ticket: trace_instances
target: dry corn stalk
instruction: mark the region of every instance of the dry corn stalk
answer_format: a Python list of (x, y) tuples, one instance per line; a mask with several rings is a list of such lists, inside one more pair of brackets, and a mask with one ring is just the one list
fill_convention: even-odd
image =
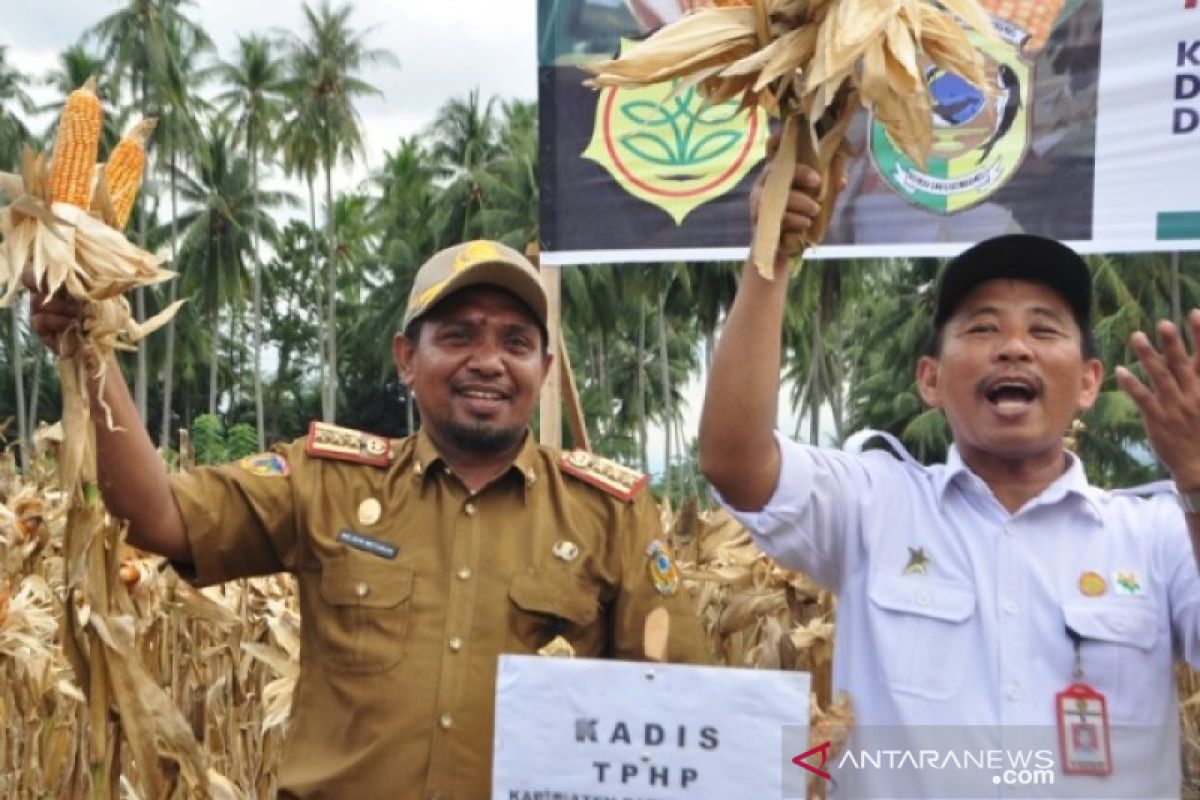
[(932, 143), (931, 99), (919, 57), (988, 91), (983, 62), (959, 21), (991, 37), (991, 21), (976, 0), (744, 0), (701, 8), (664, 27), (621, 58), (590, 65), (593, 86), (643, 86), (677, 79), (680, 86), (696, 85), (711, 103), (740, 98), (744, 106), (759, 105), (785, 121), (780, 143), (769, 165), (751, 255), (761, 274), (771, 278), (784, 208), (797, 158), (822, 173), (822, 213), (799, 245), (820, 242), (834, 206), (845, 165), (844, 135), (857, 106), (871, 108), (894, 142), (912, 159), (922, 163)]

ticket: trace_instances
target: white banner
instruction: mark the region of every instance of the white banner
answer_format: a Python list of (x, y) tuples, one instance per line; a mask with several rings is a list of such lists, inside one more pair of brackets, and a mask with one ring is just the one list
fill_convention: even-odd
[(810, 684), (808, 673), (594, 660), (502, 655), (498, 670), (492, 800), (573, 800), (592, 797), (626, 800), (723, 800), (783, 797), (785, 768), (795, 773), (788, 782), (803, 781), (805, 773), (789, 761), (806, 747)]

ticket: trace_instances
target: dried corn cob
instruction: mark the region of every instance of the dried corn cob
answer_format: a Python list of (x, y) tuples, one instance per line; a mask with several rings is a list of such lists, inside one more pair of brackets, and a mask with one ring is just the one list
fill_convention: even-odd
[[(768, 169), (751, 255), (763, 277), (772, 277), (782, 214), (797, 157), (824, 176), (819, 202), (825, 210), (803, 238), (804, 243), (820, 242), (836, 200), (846, 159), (844, 138), (858, 103), (872, 110), (898, 148), (912, 160), (923, 164), (933, 141), (932, 105), (921, 57), (987, 92), (989, 84), (982, 58), (963, 26), (995, 40), (992, 20), (976, 0), (754, 0), (749, 3), (703, 7), (666, 26), (617, 59), (585, 65), (595, 76), (588, 82), (595, 87), (644, 86), (677, 79), (677, 87), (696, 85), (709, 102), (717, 103), (740, 97), (744, 107), (757, 105), (785, 121), (779, 145)], [(799, 248), (789, 241), (785, 248), (793, 252)]]
[(1028, 33), (1029, 37), (1024, 48), (1027, 53), (1032, 54), (1041, 50), (1048, 40), (1055, 23), (1065, 4), (1065, 0), (980, 0), (980, 5), (994, 16), (1012, 23)]
[(156, 125), (156, 118), (148, 118), (140, 121), (125, 135), (112, 152), (104, 170), (104, 179), (114, 215), (115, 227), (119, 230), (124, 229), (130, 216), (137, 193), (140, 187), (144, 170), (146, 144)]
[(89, 208), (93, 173), (97, 158), (102, 126), (102, 107), (95, 92), (96, 82), (94, 76), (68, 96), (59, 120), (49, 177), (50, 202), (64, 202), (82, 208)]

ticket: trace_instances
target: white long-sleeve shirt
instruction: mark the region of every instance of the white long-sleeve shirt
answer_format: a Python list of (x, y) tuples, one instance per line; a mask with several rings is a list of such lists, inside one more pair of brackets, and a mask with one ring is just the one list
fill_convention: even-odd
[[(879, 769), (842, 773), (843, 796), (993, 796), (1178, 797), (1180, 784), (1179, 718), (1172, 664), (1177, 656), (1200, 664), (1200, 584), (1184, 517), (1166, 483), (1145, 497), (1091, 487), (1079, 460), (1070, 453), (1065, 473), (1017, 512), (1010, 515), (952, 447), (945, 465), (927, 467), (884, 451), (848, 452), (804, 446), (779, 436), (783, 464), (778, 486), (763, 510), (752, 513), (733, 511), (764, 550), (784, 566), (803, 571), (838, 593), (837, 634), (833, 670), (834, 688), (851, 693), (860, 737), (881, 747), (996, 746), (1006, 750), (1050, 748), (1054, 754), (1054, 787), (1007, 784), (1024, 777), (987, 774), (989, 786), (983, 794), (941, 789), (957, 770), (921, 768), (907, 778)], [(1083, 680), (1106, 696), (1112, 732), (1113, 773), (1105, 778), (1064, 776), (1059, 767), (1055, 695), (1072, 682), (1075, 649), (1065, 629), (1069, 625), (1084, 638), (1080, 650)], [(860, 435), (849, 444), (854, 450), (866, 439)], [(912, 794), (899, 788), (914, 779)]]

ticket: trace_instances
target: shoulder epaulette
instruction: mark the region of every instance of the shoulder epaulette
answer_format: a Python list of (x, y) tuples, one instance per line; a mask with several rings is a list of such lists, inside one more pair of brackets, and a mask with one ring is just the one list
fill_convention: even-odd
[(391, 463), (392, 453), (389, 440), (387, 438), (314, 420), (311, 424), (306, 444), (306, 452), (310, 457), (340, 460), (376, 466), (386, 467)]
[(562, 471), (596, 487), (609, 494), (626, 502), (632, 502), (648, 481), (648, 475), (636, 471), (612, 461), (583, 450), (573, 450), (562, 454), (558, 464)]

